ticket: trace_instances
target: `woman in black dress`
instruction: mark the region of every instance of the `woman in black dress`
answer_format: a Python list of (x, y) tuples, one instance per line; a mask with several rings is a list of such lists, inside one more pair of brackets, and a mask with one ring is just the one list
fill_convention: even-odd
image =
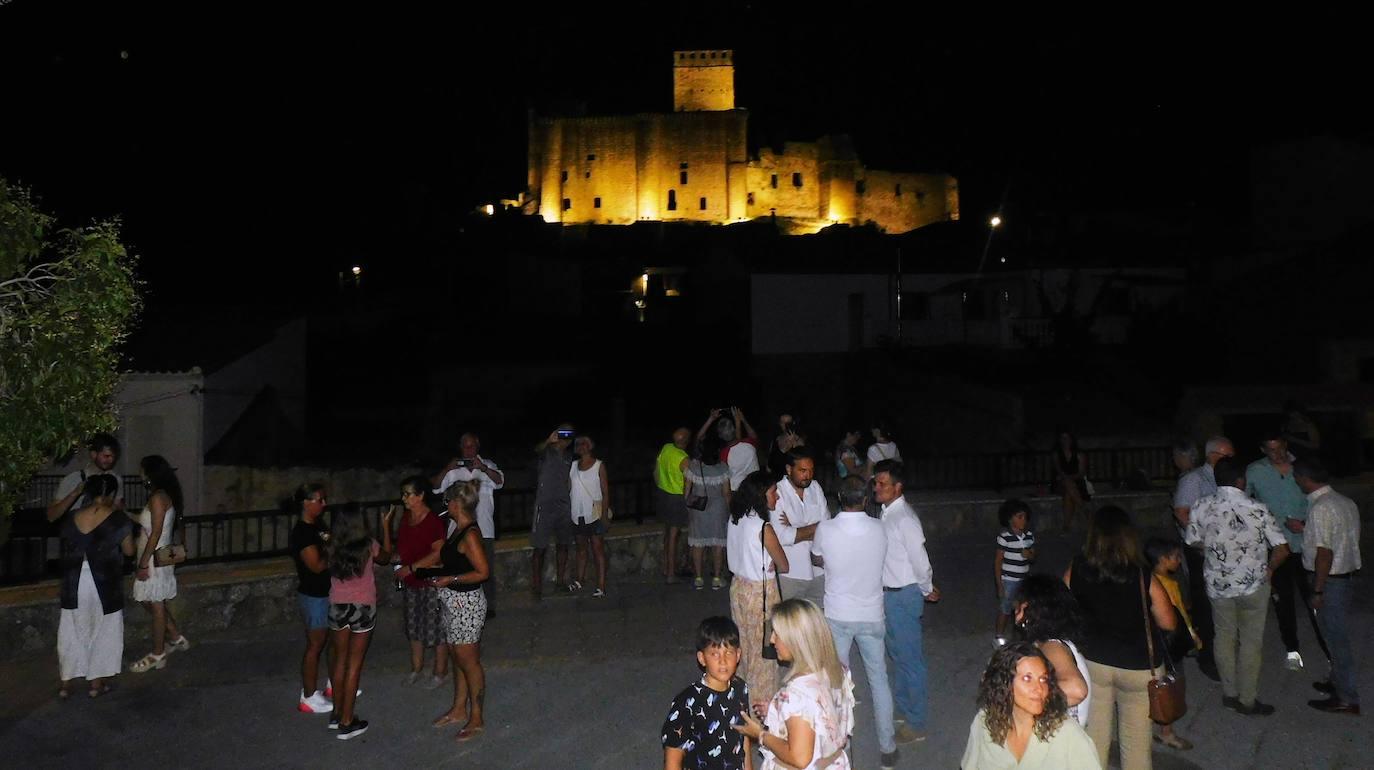
[(1087, 483), (1087, 459), (1079, 449), (1076, 438), (1071, 432), (1063, 431), (1058, 435), (1056, 448), (1054, 454), (1054, 480), (1056, 491), (1062, 496), (1064, 515), (1062, 526), (1062, 531), (1070, 531), (1079, 516), (1079, 512), (1087, 501), (1091, 499)]

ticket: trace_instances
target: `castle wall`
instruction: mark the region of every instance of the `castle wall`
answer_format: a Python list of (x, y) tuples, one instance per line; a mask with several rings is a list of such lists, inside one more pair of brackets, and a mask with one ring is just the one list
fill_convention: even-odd
[(889, 233), (906, 232), (928, 224), (958, 218), (957, 197), (957, 182), (950, 175), (910, 173), (865, 169), (863, 173), (863, 195), (856, 195), (857, 208), (855, 218), (860, 224), (871, 221)]
[(734, 88), (734, 71), (731, 51), (709, 50), (705, 51), (678, 51), (674, 53), (674, 111), (722, 111), (735, 109)]
[(748, 176), (749, 190), (754, 193), (754, 205), (747, 208), (749, 217), (770, 216), (816, 219), (822, 218), (820, 169), (817, 144), (813, 143), (797, 143), (787, 142), (781, 155), (766, 149), (761, 152), (758, 160), (749, 164)]

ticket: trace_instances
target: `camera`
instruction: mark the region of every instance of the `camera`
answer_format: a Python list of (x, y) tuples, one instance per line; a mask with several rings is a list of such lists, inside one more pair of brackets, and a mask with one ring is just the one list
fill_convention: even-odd
[(574, 437), (574, 430), (570, 429), (557, 429), (557, 436), (561, 439), (568, 439)]

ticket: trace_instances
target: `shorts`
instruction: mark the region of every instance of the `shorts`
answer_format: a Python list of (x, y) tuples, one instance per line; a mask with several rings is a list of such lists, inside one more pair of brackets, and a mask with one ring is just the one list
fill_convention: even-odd
[(655, 506), (657, 515), (664, 525), (669, 527), (686, 528), (688, 524), (688, 510), (685, 499), (684, 494), (671, 494), (655, 486)]
[(477, 644), (480, 640), (486, 617), (487, 605), (484, 593), (480, 590), (470, 590), (461, 592), (448, 589), (440, 589), (440, 602), (444, 609), (444, 614), (447, 642), (452, 645)]
[(1001, 578), (1003, 587), (1003, 595), (1000, 601), (999, 612), (1005, 615), (1014, 616), (1016, 608), (1015, 606), (1018, 596), (1021, 579), (1009, 578), (1004, 576)]
[(329, 607), (329, 626), (331, 630), (336, 631), (347, 629), (356, 634), (367, 633), (374, 629), (376, 617), (376, 605), (362, 604), (343, 604), (331, 603)]
[(607, 530), (607, 526), (604, 518), (600, 518), (583, 524), (573, 523), (573, 531), (576, 537), (582, 537), (603, 536)]
[(298, 592), (298, 602), (303, 621), (308, 631), (322, 629), (328, 627), (330, 604), (328, 597), (314, 597)]
[(534, 549), (542, 550), (550, 544), (551, 539), (559, 545), (569, 545), (573, 543), (573, 525), (570, 508), (566, 506), (553, 506), (537, 503), (530, 538), (530, 544)]

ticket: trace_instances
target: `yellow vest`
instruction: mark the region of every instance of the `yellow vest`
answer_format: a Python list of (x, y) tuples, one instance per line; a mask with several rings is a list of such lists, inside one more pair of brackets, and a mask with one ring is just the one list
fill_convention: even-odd
[(670, 494), (679, 495), (684, 494), (684, 481), (682, 472), (680, 468), (682, 461), (688, 457), (687, 453), (673, 444), (669, 443), (663, 446), (656, 460), (655, 475), (655, 483), (662, 490)]

